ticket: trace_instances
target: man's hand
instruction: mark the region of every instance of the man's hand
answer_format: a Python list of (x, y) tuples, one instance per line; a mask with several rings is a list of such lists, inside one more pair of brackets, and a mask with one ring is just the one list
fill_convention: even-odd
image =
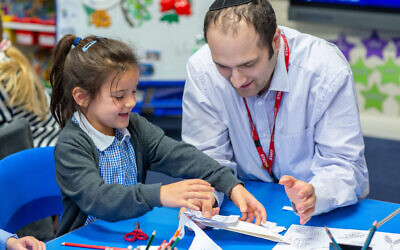
[(9, 238), (6, 243), (6, 249), (9, 250), (25, 250), (29, 249), (34, 250), (44, 250), (46, 249), (46, 245), (42, 242), (31, 236), (28, 236), (20, 238), (17, 239), (13, 237)]
[(286, 193), (291, 202), (295, 204), (297, 210), (300, 217), (300, 224), (304, 224), (310, 220), (315, 209), (316, 197), (314, 187), (310, 184), (303, 181), (297, 179), (291, 176), (286, 175), (281, 177), (279, 184), (284, 185)]
[(239, 184), (232, 188), (231, 192), (229, 197), (240, 210), (242, 214), (240, 220), (249, 222), (253, 222), (255, 218), (255, 224), (260, 225), (261, 222), (265, 223), (267, 218), (266, 211), (263, 205), (252, 195), (245, 189), (243, 185)]

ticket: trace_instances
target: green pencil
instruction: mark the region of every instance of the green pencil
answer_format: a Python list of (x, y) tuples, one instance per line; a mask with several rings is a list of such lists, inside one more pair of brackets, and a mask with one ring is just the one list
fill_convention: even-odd
[(325, 225), (325, 229), (334, 246), (336, 248), (334, 249), (341, 250), (341, 248), (338, 244), (334, 238), (332, 234), (326, 226)]
[(368, 236), (365, 242), (363, 248), (362, 246), (362, 250), (366, 250), (368, 248), (374, 234), (376, 230), (378, 224), (377, 221), (374, 221), (372, 227), (370, 228)]
[(156, 230), (154, 230), (146, 246), (145, 250), (148, 250), (150, 247), (155, 236), (156, 232)]
[(171, 249), (174, 249), (175, 245), (176, 246), (180, 239), (181, 238), (177, 237), (171, 246)]

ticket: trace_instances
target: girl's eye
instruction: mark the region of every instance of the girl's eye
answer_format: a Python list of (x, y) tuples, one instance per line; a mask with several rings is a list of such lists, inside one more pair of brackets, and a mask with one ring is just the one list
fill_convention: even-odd
[(123, 99), (123, 96), (114, 96), (114, 99), (115, 97), (118, 101), (119, 100)]

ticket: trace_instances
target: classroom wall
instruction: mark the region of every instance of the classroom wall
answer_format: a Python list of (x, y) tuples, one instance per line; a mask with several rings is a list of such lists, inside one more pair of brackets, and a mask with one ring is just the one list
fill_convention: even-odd
[[(276, 12), (278, 24), (296, 29), (302, 32), (310, 34), (332, 41), (339, 42), (343, 41), (353, 46), (348, 54), (348, 59), (353, 71), (358, 95), (361, 122), (364, 135), (370, 137), (400, 141), (400, 52), (400, 48), (395, 43), (393, 39), (400, 37), (399, 33), (377, 30), (375, 34), (371, 29), (351, 28), (342, 26), (326, 25), (315, 23), (292, 21), (288, 20), (288, 14), (289, 0), (270, 0)], [(387, 44), (381, 52), (371, 55), (362, 41), (366, 39), (370, 39), (376, 34), (378, 37), (378, 41), (383, 41)]]

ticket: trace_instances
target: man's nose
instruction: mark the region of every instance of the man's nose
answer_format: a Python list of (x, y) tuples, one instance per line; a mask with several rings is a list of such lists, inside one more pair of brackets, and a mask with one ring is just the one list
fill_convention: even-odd
[(231, 75), (230, 80), (232, 84), (235, 88), (240, 88), (246, 81), (246, 76), (242, 74), (238, 68), (234, 68)]

